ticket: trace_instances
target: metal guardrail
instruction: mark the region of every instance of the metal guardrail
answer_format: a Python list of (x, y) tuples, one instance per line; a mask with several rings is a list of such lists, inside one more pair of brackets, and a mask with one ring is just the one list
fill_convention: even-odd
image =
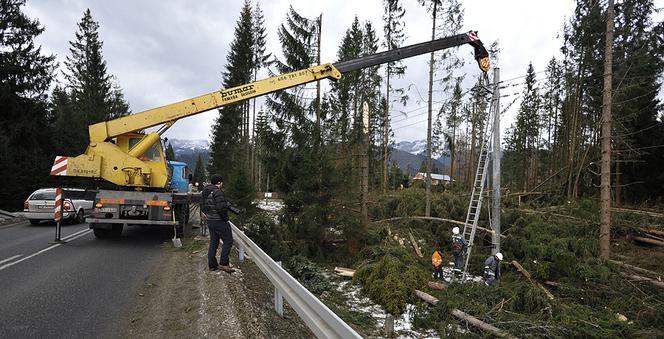
[(248, 253), (252, 260), (286, 299), (291, 307), (295, 310), (300, 317), (318, 338), (363, 338), (294, 278), (274, 261), (247, 236), (231, 222), (234, 239), (239, 244), (242, 249)]

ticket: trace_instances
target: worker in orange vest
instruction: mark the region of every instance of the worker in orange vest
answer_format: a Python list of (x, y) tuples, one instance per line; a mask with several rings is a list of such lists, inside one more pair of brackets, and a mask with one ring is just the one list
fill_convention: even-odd
[(442, 255), (441, 251), (438, 249), (433, 252), (431, 257), (433, 269), (433, 272), (432, 277), (435, 279), (442, 279)]

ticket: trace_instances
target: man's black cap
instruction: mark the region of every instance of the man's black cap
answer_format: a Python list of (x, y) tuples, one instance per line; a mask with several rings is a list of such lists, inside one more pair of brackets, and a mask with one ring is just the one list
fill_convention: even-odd
[(215, 174), (210, 177), (211, 184), (216, 185), (224, 181), (221, 175)]

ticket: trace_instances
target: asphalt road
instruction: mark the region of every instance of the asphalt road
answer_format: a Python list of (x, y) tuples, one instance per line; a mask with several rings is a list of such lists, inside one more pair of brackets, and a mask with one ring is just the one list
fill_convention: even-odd
[(167, 229), (150, 227), (126, 227), (120, 240), (96, 239), (86, 224), (63, 225), (61, 238), (68, 242), (62, 245), (54, 244), (55, 227), (53, 223), (34, 226), (27, 223), (0, 226), (0, 338), (76, 338), (81, 337), (112, 338), (123, 336), (131, 308), (136, 297), (138, 289), (156, 267), (164, 241), (169, 245), (171, 233)]

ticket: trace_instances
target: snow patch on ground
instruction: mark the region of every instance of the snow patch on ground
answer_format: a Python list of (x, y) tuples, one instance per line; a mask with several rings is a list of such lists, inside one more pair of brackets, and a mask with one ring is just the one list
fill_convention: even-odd
[(261, 200), (257, 200), (257, 207), (262, 210), (273, 212), (281, 210), (284, 206), (284, 204), (283, 200), (273, 199), (259, 199)]
[[(333, 281), (333, 284), (337, 284), (336, 290), (341, 293), (346, 297), (346, 305), (350, 310), (370, 315), (375, 322), (376, 330), (382, 331), (387, 313), (381, 306), (374, 303), (367, 297), (361, 294), (361, 286), (348, 281), (342, 281), (337, 283)], [(404, 313), (399, 318), (395, 318), (394, 327), (396, 338), (404, 339), (419, 338), (438, 338), (437, 333), (432, 330), (422, 331), (413, 329), (413, 318), (416, 305), (408, 304)]]
[[(346, 306), (353, 311), (369, 315), (375, 322), (376, 329), (382, 333), (387, 313), (382, 306), (376, 304), (361, 293), (361, 286), (358, 284), (354, 284), (349, 280), (339, 281), (334, 279), (330, 279), (331, 283), (336, 286), (336, 290), (346, 297)], [(412, 304), (407, 304), (404, 313), (394, 320), (394, 330), (397, 338), (401, 339), (440, 338), (435, 330), (430, 329), (426, 330), (418, 329), (414, 329), (413, 324), (416, 306)], [(449, 266), (443, 268), (443, 281), (447, 283), (461, 283), (461, 272), (455, 274), (452, 262)], [(468, 275), (464, 283), (484, 283), (484, 279), (480, 276)], [(456, 326), (456, 328), (449, 328), (460, 333), (466, 333), (462, 327)], [(326, 272), (323, 274), (328, 278), (333, 275)]]

